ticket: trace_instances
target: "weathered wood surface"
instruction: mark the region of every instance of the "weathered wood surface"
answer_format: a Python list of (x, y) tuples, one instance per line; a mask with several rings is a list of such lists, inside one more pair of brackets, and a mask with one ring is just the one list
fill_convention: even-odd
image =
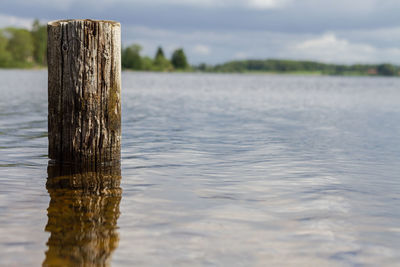
[(49, 144), (49, 157), (59, 162), (70, 162), (84, 164), (88, 164), (119, 161), (120, 157), (121, 131), (121, 107), (120, 102), (121, 80), (121, 63), (120, 24), (112, 21), (82, 20), (61, 20), (48, 23), (48, 122)]

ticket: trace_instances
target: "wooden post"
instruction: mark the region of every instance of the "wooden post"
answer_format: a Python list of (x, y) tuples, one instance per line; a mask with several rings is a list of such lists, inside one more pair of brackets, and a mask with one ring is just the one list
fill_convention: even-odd
[(120, 103), (121, 77), (121, 61), (120, 24), (114, 21), (92, 20), (61, 20), (48, 23), (48, 123), (49, 145), (49, 158), (59, 162), (65, 162), (83, 165), (90, 165), (118, 161), (120, 160), (121, 127), (121, 108)]

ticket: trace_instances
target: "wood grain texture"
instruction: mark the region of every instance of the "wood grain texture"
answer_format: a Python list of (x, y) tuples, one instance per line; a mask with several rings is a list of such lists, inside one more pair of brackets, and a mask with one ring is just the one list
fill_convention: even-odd
[(121, 63), (120, 24), (112, 21), (82, 20), (61, 20), (48, 23), (48, 121), (49, 143), (49, 158), (61, 162), (72, 162), (85, 164), (102, 163), (120, 160), (121, 130), (121, 102), (120, 98), (121, 84)]

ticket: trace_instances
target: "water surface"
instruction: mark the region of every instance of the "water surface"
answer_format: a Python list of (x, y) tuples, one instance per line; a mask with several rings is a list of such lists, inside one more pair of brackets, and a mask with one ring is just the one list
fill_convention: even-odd
[[(319, 77), (268, 75), (162, 74), (124, 72), (122, 97), (123, 139), (120, 188), (96, 194), (46, 186), (48, 174), (47, 143), (47, 71), (23, 71), (7, 70), (0, 73), (0, 266), (31, 266), (45, 263), (56, 264), (63, 257), (76, 264), (90, 263), (117, 266), (197, 266), (201, 265), (238, 266), (288, 265), (295, 266), (352, 266), (356, 265), (395, 266), (400, 262), (400, 163), (400, 79), (389, 78)], [(67, 176), (68, 182), (78, 177)]]

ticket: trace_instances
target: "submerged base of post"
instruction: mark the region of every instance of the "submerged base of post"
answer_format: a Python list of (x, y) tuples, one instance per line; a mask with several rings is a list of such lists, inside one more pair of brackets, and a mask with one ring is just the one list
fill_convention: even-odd
[(121, 61), (120, 24), (112, 21), (86, 20), (61, 20), (48, 23), (48, 113), (49, 155), (50, 159), (60, 162), (67, 162), (82, 165), (89, 165), (116, 162), (120, 161), (121, 129), (121, 102), (120, 98), (121, 84)]

